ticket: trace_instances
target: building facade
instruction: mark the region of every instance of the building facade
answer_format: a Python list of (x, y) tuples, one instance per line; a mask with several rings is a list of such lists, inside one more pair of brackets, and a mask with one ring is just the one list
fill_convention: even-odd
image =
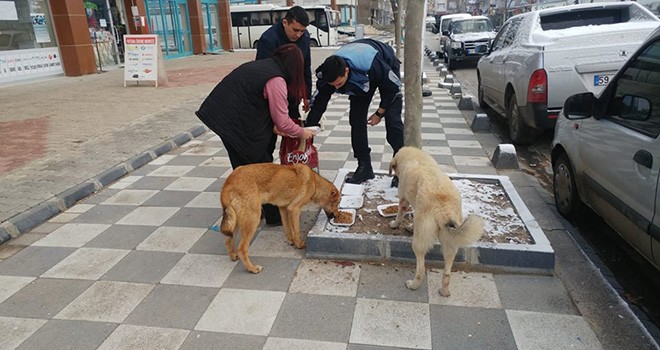
[(230, 5), (245, 3), (270, 3), (282, 6), (308, 6), (319, 5), (330, 6), (341, 14), (341, 24), (351, 26), (360, 23), (369, 23), (368, 17), (362, 22), (358, 22), (358, 1), (370, 2), (369, 0), (203, 0), (0, 0), (0, 84), (16, 82), (53, 75), (77, 76), (99, 72), (109, 67), (120, 65), (124, 60), (123, 35), (128, 34), (158, 34), (161, 50), (165, 59), (233, 49)]
[(95, 73), (106, 67), (120, 64), (123, 60), (123, 34), (159, 34), (164, 58), (170, 58), (216, 51), (231, 48), (229, 0), (2, 0), (0, 4), (0, 84), (62, 74), (73, 76)]

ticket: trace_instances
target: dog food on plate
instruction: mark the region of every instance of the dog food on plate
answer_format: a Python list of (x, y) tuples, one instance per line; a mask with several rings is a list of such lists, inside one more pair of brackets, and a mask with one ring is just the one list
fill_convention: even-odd
[(382, 210), (384, 214), (390, 215), (393, 214), (397, 214), (398, 210), (398, 205), (391, 205), (386, 207)]
[(356, 215), (356, 209), (345, 209), (340, 208), (338, 214), (336, 216), (329, 220), (329, 223), (335, 226), (344, 226), (346, 227), (351, 226), (355, 223)]
[(339, 215), (338, 216), (334, 218), (335, 223), (342, 224), (349, 224), (353, 222), (353, 216), (352, 212), (343, 211), (339, 211)]

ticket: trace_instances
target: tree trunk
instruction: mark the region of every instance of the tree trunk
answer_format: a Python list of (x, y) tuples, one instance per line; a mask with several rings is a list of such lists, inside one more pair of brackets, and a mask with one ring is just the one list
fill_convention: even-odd
[(422, 88), (422, 39), (424, 19), (424, 13), (426, 4), (426, 0), (408, 0), (406, 8), (405, 28), (406, 32), (405, 38), (404, 62), (405, 112), (404, 135), (404, 145), (421, 148), (422, 144), (421, 137)]
[(395, 45), (394, 46), (397, 58), (400, 60), (401, 58), (401, 51), (402, 46), (401, 41), (401, 27), (402, 29), (401, 22), (401, 4), (397, 3), (402, 0), (390, 0), (395, 25), (394, 29), (395, 41), (394, 40)]

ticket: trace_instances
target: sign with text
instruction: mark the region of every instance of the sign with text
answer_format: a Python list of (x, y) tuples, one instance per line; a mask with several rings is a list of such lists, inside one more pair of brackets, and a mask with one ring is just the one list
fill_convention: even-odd
[(157, 70), (159, 45), (156, 35), (141, 34), (139, 35), (124, 35), (125, 58), (124, 79), (124, 87), (127, 81), (154, 81), (157, 88), (158, 84), (158, 77)]

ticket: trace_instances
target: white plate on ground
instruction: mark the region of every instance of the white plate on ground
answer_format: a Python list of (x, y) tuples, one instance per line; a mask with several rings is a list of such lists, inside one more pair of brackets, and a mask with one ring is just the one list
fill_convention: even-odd
[[(377, 206), (377, 210), (381, 216), (386, 217), (393, 217), (397, 215), (398, 209), (398, 203), (391, 203), (389, 204), (385, 204), (379, 205)], [(386, 214), (385, 209), (391, 207), (392, 207), (396, 209), (393, 213), (387, 213)]]
[(362, 196), (364, 191), (364, 185), (358, 184), (351, 184), (345, 183), (342, 187), (341, 193), (342, 195), (351, 196)]
[(355, 209), (340, 209), (341, 212), (347, 212), (351, 213), (352, 217), (352, 221), (349, 223), (336, 223), (334, 220), (334, 218), (330, 219), (330, 223), (333, 225), (338, 226), (350, 226), (354, 224), (355, 223), (356, 211)]
[[(377, 210), (381, 216), (386, 217), (394, 217), (397, 215), (398, 211), (398, 203), (391, 203), (389, 204), (385, 204), (379, 205), (377, 206)], [(397, 210), (392, 213), (387, 213), (386, 214), (385, 209), (389, 207), (393, 207)], [(410, 207), (409, 209), (406, 213), (406, 216), (407, 215), (414, 212), (413, 211)]]
[(342, 197), (339, 204), (339, 208), (354, 209), (358, 209), (362, 207), (363, 205), (363, 200), (364, 202), (363, 196), (342, 196)]

